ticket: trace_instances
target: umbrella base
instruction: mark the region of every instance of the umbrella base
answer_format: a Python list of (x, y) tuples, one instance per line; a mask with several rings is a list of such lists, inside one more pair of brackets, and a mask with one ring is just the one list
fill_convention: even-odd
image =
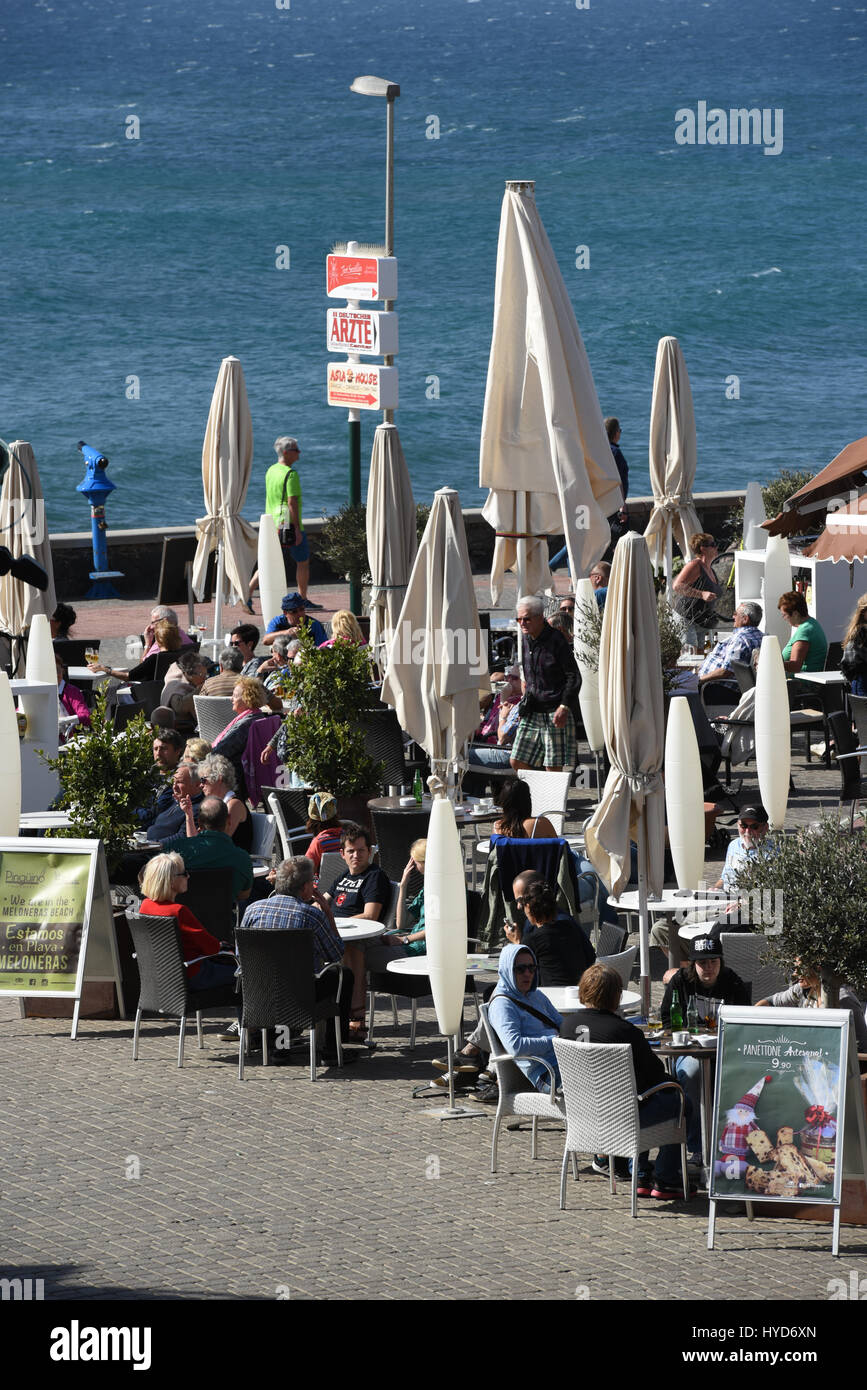
[(120, 597), (115, 587), (108, 581), (125, 577), (123, 572), (117, 571), (94, 571), (89, 573), (89, 577), (93, 582), (85, 597), (89, 599)]

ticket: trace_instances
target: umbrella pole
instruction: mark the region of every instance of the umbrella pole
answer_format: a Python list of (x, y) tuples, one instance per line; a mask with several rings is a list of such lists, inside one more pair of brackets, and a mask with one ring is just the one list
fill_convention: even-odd
[(223, 542), (221, 538), (218, 542), (215, 590), (215, 608), (213, 638), (215, 653), (218, 646), (222, 646), (221, 630), (222, 626), (222, 600), (224, 576), (224, 557)]
[(671, 519), (667, 516), (666, 521), (665, 546), (665, 570), (666, 592), (669, 602), (671, 602), (673, 592), (672, 587), (673, 554), (672, 527)]
[(645, 814), (643, 810), (639, 818), (638, 839), (638, 882), (639, 904), (640, 979), (641, 1010), (644, 1017), (648, 1018), (650, 1007), (649, 937), (649, 921), (647, 885), (647, 855)]

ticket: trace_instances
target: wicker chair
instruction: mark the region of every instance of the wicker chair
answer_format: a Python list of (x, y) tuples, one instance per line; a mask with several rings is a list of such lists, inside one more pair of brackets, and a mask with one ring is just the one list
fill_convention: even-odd
[(187, 889), (177, 897), (177, 901), (187, 906), (194, 916), (219, 940), (223, 941), (231, 939), (236, 923), (236, 915), (233, 900), (233, 871), (229, 868), (198, 868), (190, 872)]
[[(561, 1172), (560, 1209), (565, 1209), (566, 1166), (571, 1155), (576, 1178), (575, 1156), (578, 1152), (608, 1154), (610, 1190), (616, 1192), (613, 1157), (627, 1157), (633, 1160), (631, 1191), (633, 1218), (637, 1217), (638, 1158), (640, 1153), (663, 1144), (680, 1143), (684, 1201), (689, 1198), (683, 1090), (674, 1080), (661, 1083), (641, 1095), (637, 1094), (632, 1050), (629, 1044), (587, 1044), (555, 1038), (553, 1045), (561, 1076), (567, 1128)], [(665, 1089), (672, 1089), (680, 1095), (679, 1117), (645, 1127), (641, 1125), (639, 1102)]]
[(262, 1030), (263, 1063), (268, 1064), (266, 1029), (279, 1026), (297, 1029), (310, 1028), (310, 1080), (316, 1081), (316, 1024), (330, 1018), (337, 1020), (335, 1028), (338, 1065), (343, 1066), (343, 1056), (339, 1018), (342, 977), (338, 978), (337, 994), (334, 1000), (315, 1000), (314, 980), (329, 972), (338, 970), (338, 965), (328, 965), (318, 976), (314, 974), (313, 930), (272, 930), (241, 927), (237, 933), (236, 940), (242, 976), (242, 1012), (239, 1043), (239, 1080), (244, 1080), (244, 1059), (247, 1029)]
[[(539, 1058), (528, 1056), (522, 1060), (539, 1061), (547, 1068), (549, 1076), (549, 1092), (541, 1092), (535, 1089), (517, 1065), (515, 1059), (506, 1052), (489, 1018), (488, 1005), (481, 1004), (480, 1013), (490, 1049), (489, 1065), (495, 1072), (498, 1084), (499, 1098), (493, 1129), (491, 1156), (491, 1173), (497, 1172), (497, 1153), (499, 1132), (503, 1118), (510, 1115), (532, 1117), (531, 1158), (537, 1159), (537, 1126), (539, 1118), (563, 1121), (565, 1117), (564, 1103), (557, 1093), (555, 1073), (549, 1062)], [(577, 1180), (577, 1167), (573, 1157), (573, 1166)]]
[(594, 945), (598, 956), (607, 956), (619, 954), (625, 947), (628, 936), (626, 928), (607, 922), (600, 922), (596, 935)]
[(233, 1006), (237, 1003), (237, 992), (233, 986), (223, 986), (209, 990), (189, 991), (178, 925), (174, 917), (148, 916), (127, 912), (127, 918), (135, 952), (141, 985), (134, 1026), (133, 1061), (137, 1060), (141, 1018), (143, 1011), (180, 1019), (177, 1068), (183, 1068), (186, 1017), (195, 1011), (199, 1049), (204, 1048), (201, 1017), (204, 1009)]
[(557, 836), (562, 834), (566, 817), (567, 801), (572, 778), (572, 770), (565, 772), (520, 769), (516, 775), (530, 787), (531, 796), (532, 816), (545, 816), (551, 821)]
[(597, 954), (597, 963), (607, 965), (616, 970), (621, 979), (623, 988), (627, 989), (638, 948), (636, 944), (619, 953), (610, 955)]
[(361, 714), (360, 727), (363, 734), (366, 753), (377, 761), (383, 761), (384, 767), (381, 785), (405, 785), (408, 781), (404, 750), (403, 736), (397, 716), (393, 708), (385, 706), (376, 709), (366, 710)]
[(306, 851), (315, 836), (306, 829), (290, 829), (283, 806), (275, 791), (269, 791), (265, 802), (274, 821), (280, 842), (283, 859), (293, 859)]
[(194, 704), (200, 737), (211, 744), (233, 718), (234, 713), (231, 696), (205, 696), (195, 695)]
[(721, 932), (720, 943), (726, 965), (736, 973), (752, 990), (752, 1003), (788, 987), (791, 978), (778, 966), (772, 963), (763, 963), (769, 944), (766, 936), (760, 933), (748, 932)]
[(391, 880), (399, 880), (408, 861), (410, 848), (415, 840), (426, 836), (430, 819), (430, 809), (414, 811), (386, 812), (373, 809), (372, 814), (375, 839), (379, 850), (379, 863)]

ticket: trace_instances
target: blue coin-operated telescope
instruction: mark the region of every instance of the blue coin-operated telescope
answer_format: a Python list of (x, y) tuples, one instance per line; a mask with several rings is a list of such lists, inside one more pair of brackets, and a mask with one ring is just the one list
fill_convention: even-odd
[(93, 582), (86, 596), (89, 600), (95, 598), (118, 597), (117, 591), (110, 580), (123, 577), (122, 572), (108, 570), (105, 506), (108, 495), (116, 486), (107, 476), (108, 459), (98, 450), (79, 440), (78, 447), (84, 456), (86, 467), (85, 477), (76, 489), (87, 499), (91, 507), (93, 561), (94, 567), (89, 576)]

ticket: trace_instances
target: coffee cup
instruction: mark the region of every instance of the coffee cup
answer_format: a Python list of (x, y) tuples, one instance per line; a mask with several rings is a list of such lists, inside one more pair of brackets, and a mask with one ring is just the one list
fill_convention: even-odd
[(674, 1046), (681, 1047), (685, 1047), (689, 1045), (692, 1040), (689, 1031), (677, 1031), (672, 1034), (672, 1041)]

